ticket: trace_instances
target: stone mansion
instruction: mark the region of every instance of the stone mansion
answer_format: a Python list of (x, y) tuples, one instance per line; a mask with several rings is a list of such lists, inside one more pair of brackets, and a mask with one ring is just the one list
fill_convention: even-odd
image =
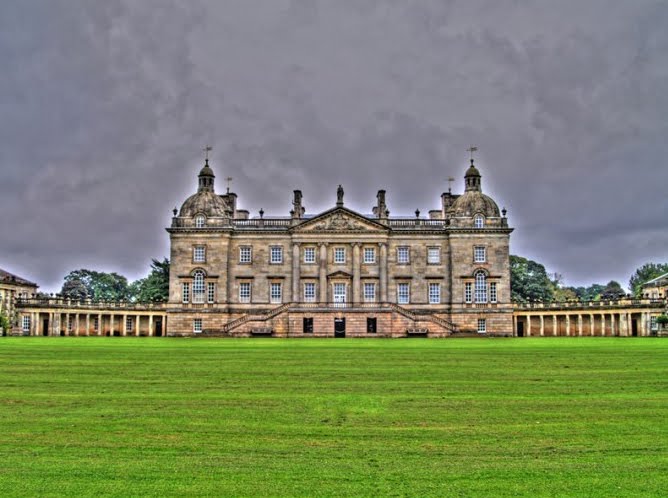
[(459, 331), (504, 335), (513, 335), (513, 309), (510, 299), (509, 236), (512, 231), (496, 203), (482, 192), (481, 174), (472, 162), (465, 174), (465, 192), (461, 195), (443, 193), (438, 208), (430, 211), (428, 217), (390, 217), (384, 189), (378, 191), (371, 215), (363, 215), (345, 207), (343, 187), (338, 187), (335, 206), (319, 214), (307, 214), (300, 191), (295, 189), (290, 217), (264, 216), (250, 218), (248, 211), (238, 209), (236, 193), (217, 194), (214, 187), (215, 176), (207, 160), (198, 177), (198, 189), (174, 214), (169, 231), (171, 246), (171, 267), (167, 335), (219, 335), (242, 336), (270, 334), (277, 336), (404, 336), (411, 335), (446, 336)]

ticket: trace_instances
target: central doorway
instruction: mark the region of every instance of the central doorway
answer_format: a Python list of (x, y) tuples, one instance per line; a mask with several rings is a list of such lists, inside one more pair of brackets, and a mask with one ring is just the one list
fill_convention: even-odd
[(334, 334), (336, 338), (341, 338), (345, 337), (345, 318), (335, 318), (334, 321)]
[(49, 320), (48, 318), (44, 318), (43, 320), (42, 327), (42, 335), (44, 336), (48, 336), (49, 334)]

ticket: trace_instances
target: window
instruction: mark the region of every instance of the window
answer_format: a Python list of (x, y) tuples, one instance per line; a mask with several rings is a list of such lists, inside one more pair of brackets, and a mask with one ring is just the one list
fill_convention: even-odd
[(183, 283), (182, 286), (182, 302), (187, 304), (190, 300), (190, 284), (188, 283)]
[(315, 247), (305, 247), (304, 250), (304, 263), (315, 263), (316, 261), (316, 251)]
[(251, 302), (251, 282), (241, 282), (239, 285), (239, 302), (243, 303), (247, 303)]
[(429, 247), (427, 251), (427, 260), (428, 264), (440, 264), (440, 248), (438, 247)]
[(410, 262), (409, 251), (409, 247), (405, 246), (402, 246), (397, 248), (397, 263), (402, 264), (407, 264)]
[(397, 290), (397, 296), (398, 304), (408, 304), (410, 301), (410, 292), (408, 283), (399, 283)]
[(474, 262), (478, 263), (485, 262), (486, 262), (486, 247), (482, 246), (475, 246), (474, 249)]
[(304, 302), (315, 302), (316, 295), (315, 286), (316, 288), (315, 283), (311, 282), (308, 282), (304, 283)]
[(239, 249), (239, 262), (242, 263), (251, 263), (252, 261), (252, 250), (251, 246), (240, 246)]
[(478, 319), (477, 324), (477, 332), (480, 333), (486, 333), (486, 319)]
[(483, 271), (478, 271), (475, 276), (475, 299), (476, 303), (487, 303), (487, 293), (486, 276)]
[(466, 282), (465, 285), (465, 302), (468, 303), (472, 303), (472, 283), (470, 282)]
[(31, 321), (29, 316), (23, 316), (22, 319), (22, 330), (24, 334), (29, 334), (30, 332), (31, 325)]
[(363, 286), (364, 294), (364, 301), (367, 302), (375, 302), (376, 300), (376, 294), (375, 290), (376, 288), (375, 283), (364, 283), (364, 288)]
[(440, 304), (441, 300), (441, 285), (438, 283), (429, 283), (429, 304)]
[(270, 302), (273, 303), (281, 303), (282, 301), (282, 284), (280, 283), (271, 283), (270, 286)]
[(202, 215), (197, 215), (195, 218), (195, 227), (198, 228), (202, 228), (205, 226), (206, 222), (206, 220), (204, 216)]
[(377, 331), (377, 319), (374, 317), (367, 317), (367, 333), (376, 333)]
[(98, 317), (94, 317), (93, 324), (93, 328), (95, 332), (99, 331), (99, 319)]
[(270, 263), (275, 264), (279, 264), (283, 262), (283, 247), (281, 246), (271, 246), (270, 249)]
[(497, 303), (497, 284), (496, 282), (492, 282), (491, 284), (490, 282), (490, 302), (493, 303)]
[(132, 317), (126, 317), (126, 331), (130, 333), (133, 331), (133, 322)]
[(205, 275), (202, 270), (197, 270), (194, 272), (193, 291), (193, 303), (204, 303), (205, 299), (205, 280), (204, 282)]
[(193, 332), (196, 334), (201, 333), (203, 329), (202, 326), (202, 319), (200, 318), (196, 318), (194, 319), (193, 320)]
[(365, 247), (364, 250), (363, 262), (366, 264), (371, 264), (375, 263), (376, 255), (375, 248), (371, 247)]
[(479, 214), (476, 214), (474, 218), (474, 227), (477, 228), (484, 228), (484, 226), (485, 220), (483, 216)]
[(193, 249), (193, 261), (197, 263), (205, 262), (206, 260), (206, 250), (205, 246), (195, 246)]
[(307, 317), (303, 318), (303, 333), (313, 333), (313, 318), (311, 317)]
[(653, 331), (657, 331), (658, 329), (657, 316), (651, 316), (650, 319), (650, 330)]
[(347, 295), (346, 283), (333, 283), (333, 293), (334, 305), (342, 307), (345, 306)]
[(340, 264), (344, 264), (346, 260), (345, 248), (341, 247), (338, 247), (334, 249), (334, 263)]
[(208, 282), (207, 285), (207, 303), (212, 304), (210, 303), (215, 303), (216, 285), (214, 282)]

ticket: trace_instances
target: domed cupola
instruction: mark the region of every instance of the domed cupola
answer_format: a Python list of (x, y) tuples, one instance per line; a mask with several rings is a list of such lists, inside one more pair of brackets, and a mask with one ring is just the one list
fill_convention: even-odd
[(481, 191), (481, 176), (478, 170), (474, 165), (474, 161), (475, 160), (471, 159), (471, 164), (465, 174), (465, 191)]
[[(222, 218), (229, 217), (229, 209), (226, 201), (214, 192), (214, 182), (215, 176), (206, 158), (204, 167), (200, 171), (198, 177), (198, 189), (197, 193), (189, 197), (183, 204), (179, 213), (179, 218), (196, 218), (200, 219), (203, 217), (207, 220), (210, 218)], [(206, 225), (210, 225), (207, 221)]]
[[(500, 212), (498, 206), (494, 200), (488, 196), (482, 193), (481, 182), (481, 174), (475, 166), (472, 158), (471, 164), (465, 174), (465, 193), (457, 198), (448, 211), (447, 215), (452, 218), (466, 218), (475, 219), (477, 224), (480, 218), (486, 219), (491, 218), (500, 218)], [(483, 226), (488, 225), (483, 220)], [(462, 223), (467, 224), (463, 219)]]

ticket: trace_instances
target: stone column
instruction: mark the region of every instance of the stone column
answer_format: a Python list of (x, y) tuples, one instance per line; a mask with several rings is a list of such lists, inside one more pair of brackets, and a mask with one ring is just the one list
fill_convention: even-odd
[(645, 312), (641, 312), (640, 317), (640, 325), (639, 336), (645, 336), (646, 334), (646, 314)]
[(380, 243), (379, 251), (380, 255), (379, 260), (379, 274), (380, 296), (380, 301), (384, 303), (388, 301), (388, 286), (387, 263), (387, 243)]
[(582, 336), (582, 315), (578, 313), (577, 318), (578, 336)]
[(328, 300), (327, 295), (327, 243), (320, 243), (319, 268), (319, 303), (326, 304)]
[(517, 323), (518, 325), (517, 315), (515, 314), (513, 314), (513, 326), (514, 336), (517, 336)]
[(57, 316), (55, 312), (51, 312), (49, 315), (49, 329), (47, 329), (46, 334), (49, 335), (53, 335), (55, 330), (56, 330), (56, 316)]
[(301, 301), (300, 296), (300, 245), (294, 242), (292, 250), (292, 301), (296, 303)]
[(589, 315), (590, 321), (590, 336), (594, 336), (595, 334), (595, 330), (594, 323), (595, 325), (594, 319), (594, 315), (590, 313)]
[(601, 336), (605, 336), (606, 334), (605, 325), (606, 327), (605, 313), (601, 313), (600, 317), (601, 319)]
[(80, 315), (81, 314), (77, 313), (75, 315), (75, 327), (74, 334), (75, 336), (79, 336), (80, 330)]
[(353, 254), (352, 263), (353, 267), (352, 294), (352, 300), (354, 305), (360, 304), (360, 275), (361, 271), (360, 264), (360, 243), (353, 243)]
[(66, 313), (65, 318), (65, 324), (64, 331), (66, 336), (69, 336), (70, 334), (70, 314), (68, 313)]
[(98, 328), (97, 335), (100, 336), (103, 334), (103, 316), (100, 312), (98, 315)]
[(531, 316), (529, 315), (526, 316), (527, 320), (527, 337), (530, 337), (531, 335)]
[(39, 323), (38, 325), (39, 318), (39, 314), (35, 312), (32, 312), (30, 318), (30, 326), (29, 335), (36, 336), (38, 335), (39, 331)]
[(614, 336), (619, 335), (616, 333), (615, 326), (616, 324), (615, 315), (614, 313), (611, 313), (611, 335)]
[(540, 320), (540, 335), (541, 337), (544, 336), (544, 317), (541, 313), (539, 316)]
[(123, 316), (122, 330), (122, 334), (123, 336), (127, 336), (127, 316), (125, 313)]
[(567, 314), (566, 317), (566, 336), (570, 336), (570, 315)]
[(90, 313), (87, 313), (86, 316), (86, 331), (85, 335), (88, 336), (90, 335)]
[(558, 327), (557, 329), (558, 322), (557, 315), (553, 315), (553, 336), (557, 336), (558, 334)]
[(141, 323), (140, 319), (140, 315), (137, 315), (136, 318), (136, 327), (135, 336), (139, 337), (140, 335), (140, 323)]
[(112, 336), (113, 338), (114, 332), (114, 315), (112, 312), (110, 315), (110, 336)]
[(151, 314), (149, 314), (149, 326), (148, 335), (149, 337), (153, 336), (153, 315)]

